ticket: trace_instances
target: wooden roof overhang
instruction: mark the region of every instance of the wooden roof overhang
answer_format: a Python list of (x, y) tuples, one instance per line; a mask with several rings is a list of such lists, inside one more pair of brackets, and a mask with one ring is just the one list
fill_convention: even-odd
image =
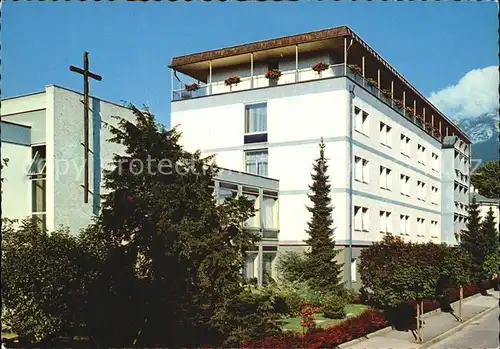
[[(253, 53), (254, 62), (264, 61), (279, 57), (295, 56), (295, 46), (299, 45), (299, 60), (302, 53), (324, 51), (336, 51), (340, 57), (344, 57), (344, 38), (352, 39), (353, 43), (349, 48), (347, 56), (347, 64), (356, 64), (361, 67), (363, 56), (365, 60), (365, 77), (370, 77), (376, 80), (380, 69), (381, 88), (391, 90), (391, 80), (394, 87), (394, 98), (403, 99), (404, 90), (406, 106), (412, 106), (416, 100), (418, 114), (423, 114), (423, 107), (426, 111), (426, 121), (430, 122), (432, 114), (435, 128), (441, 121), (441, 133), (444, 137), (448, 126), (450, 136), (453, 132), (467, 143), (472, 143), (466, 134), (442, 113), (398, 72), (374, 50), (346, 25), (333, 28), (240, 45), (182, 56), (174, 57), (168, 67), (206, 83), (208, 79), (208, 74), (211, 63), (212, 69), (245, 64), (250, 64), (250, 54)], [(350, 40), (346, 43), (349, 47)]]
[(250, 54), (253, 54), (254, 63), (282, 57), (295, 57), (295, 46), (300, 45), (299, 50), (301, 54), (312, 52), (325, 51), (336, 51), (343, 52), (343, 37), (347, 35), (348, 31), (347, 27), (343, 26), (324, 30), (267, 40), (193, 54), (173, 58), (169, 67), (177, 71), (204, 82), (206, 82), (211, 61), (212, 69), (222, 67), (235, 66), (245, 64), (250, 64)]

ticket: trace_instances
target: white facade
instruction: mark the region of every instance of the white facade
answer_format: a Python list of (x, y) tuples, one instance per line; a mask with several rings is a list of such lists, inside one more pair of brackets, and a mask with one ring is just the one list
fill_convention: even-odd
[[(208, 83), (195, 93), (184, 95), (179, 91), (173, 91), (171, 122), (184, 134), (180, 141), (190, 150), (201, 150), (203, 155), (216, 155), (217, 165), (241, 171), (254, 172), (280, 180), (280, 250), (305, 248), (307, 223), (311, 217), (305, 206), (312, 205), (308, 197), (313, 162), (319, 155), (319, 141), (324, 139), (329, 166), (328, 173), (332, 187), (331, 194), (334, 211), (335, 240), (338, 245), (362, 247), (381, 239), (387, 232), (415, 242), (456, 243), (451, 237), (453, 233), (443, 229), (443, 207), (450, 207), (452, 217), (455, 212), (454, 195), (450, 197), (443, 192), (443, 168), (450, 165), (444, 157), (440, 140), (418, 124), (415, 118), (397, 110), (376, 88), (372, 88), (359, 76), (355, 76), (331, 54), (318, 53), (303, 60), (281, 56), (277, 67), (283, 72), (277, 83), (271, 83), (262, 75), (272, 66), (259, 64), (211, 69)], [(359, 254), (359, 249), (348, 260), (345, 254), (346, 269), (356, 274), (356, 259)], [(328, 62), (331, 66), (320, 74), (312, 71), (311, 65), (320, 61)], [(231, 75), (242, 76), (241, 84), (229, 87), (222, 83)], [(469, 178), (461, 176), (463, 186), (468, 188)], [(259, 151), (258, 157), (247, 156), (251, 151)], [(464, 171), (468, 164), (468, 157), (462, 165)], [(449, 230), (460, 229), (452, 224)], [(311, 75), (303, 78), (307, 70)], [(352, 275), (352, 280), (357, 281), (356, 275)], [(354, 88), (352, 100), (350, 92)]]
[[(2, 157), (10, 159), (4, 174), (2, 206), (3, 216), (12, 219), (22, 219), (34, 214), (43, 221), (50, 232), (60, 225), (69, 227), (75, 233), (88, 225), (100, 209), (100, 196), (103, 192), (102, 183), (102, 174), (112, 160), (113, 154), (123, 152), (122, 146), (107, 141), (112, 136), (104, 123), (115, 125), (118, 121), (111, 116), (120, 116), (132, 121), (133, 115), (131, 109), (94, 97), (90, 97), (89, 129), (89, 202), (84, 204), (84, 149), (83, 144), (84, 130), (83, 113), (84, 107), (81, 94), (58, 86), (50, 85), (42, 92), (2, 100)], [(45, 164), (44, 172), (35, 176), (28, 173), (36, 152), (43, 155), (38, 159)], [(40, 177), (37, 182), (34, 177)]]

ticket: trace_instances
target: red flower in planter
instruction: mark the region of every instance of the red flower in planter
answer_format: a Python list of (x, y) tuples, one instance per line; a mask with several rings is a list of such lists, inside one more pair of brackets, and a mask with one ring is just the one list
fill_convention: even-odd
[(403, 107), (403, 103), (402, 100), (396, 99), (394, 99), (394, 103), (397, 107), (401, 108)]
[(421, 121), (423, 121), (423, 115), (419, 114), (417, 114), (415, 115), (416, 119), (417, 119)]
[(312, 65), (312, 69), (319, 74), (321, 72), (329, 68), (329, 64), (324, 62), (318, 62)]
[(415, 113), (415, 109), (412, 107), (409, 106), (405, 108), (406, 112), (412, 115)]
[(361, 75), (362, 73), (362, 68), (355, 64), (349, 64), (348, 66), (352, 71), (354, 74), (355, 75)]
[(240, 81), (241, 83), (241, 78), (239, 76), (235, 76), (231, 75), (228, 79), (225, 80), (225, 85), (228, 86), (235, 84), (237, 85)]
[(280, 70), (278, 69), (270, 69), (265, 75), (266, 78), (274, 80), (278, 80), (279, 78), (282, 74)]
[(195, 91), (199, 89), (199, 84), (195, 83), (191, 84), (185, 84), (185, 90), (188, 91)]

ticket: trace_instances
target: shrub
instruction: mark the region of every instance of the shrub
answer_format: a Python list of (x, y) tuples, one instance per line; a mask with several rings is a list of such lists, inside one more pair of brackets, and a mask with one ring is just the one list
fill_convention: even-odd
[[(296, 292), (292, 289), (288, 289), (286, 290), (279, 290), (275, 300), (275, 308), (278, 313), (283, 314), (283, 309), (286, 309), (286, 314), (293, 317), (299, 315), (301, 310), (302, 305), (304, 302), (303, 298)], [(284, 304), (283, 308), (279, 308), (282, 301)]]
[(296, 282), (303, 281), (303, 277), (306, 265), (306, 260), (304, 255), (296, 252), (288, 251), (280, 256), (277, 262), (277, 270), (283, 281), (291, 283)]
[(227, 328), (219, 328), (220, 331), (226, 335), (225, 345), (235, 347), (243, 343), (253, 339), (258, 339), (275, 335), (281, 331), (276, 321), (278, 317), (274, 310), (274, 297), (268, 288), (248, 287), (243, 292), (229, 300), (224, 313), (219, 319), (221, 324), (227, 324)]
[(322, 300), (322, 310), (326, 318), (333, 319), (343, 319), (346, 315), (345, 309), (346, 305), (346, 300), (341, 297), (337, 295), (333, 294), (329, 294), (324, 296)]
[(447, 288), (453, 288), (468, 284), (469, 277), (468, 270), (464, 266), (468, 265), (469, 257), (463, 250), (442, 244), (427, 243), (423, 244), (407, 243), (398, 237), (388, 236), (383, 241), (375, 243), (361, 252), (360, 274), (364, 285), (361, 293), (369, 305), (384, 309), (393, 307), (411, 300), (435, 299), (438, 282), (441, 278), (447, 279)]

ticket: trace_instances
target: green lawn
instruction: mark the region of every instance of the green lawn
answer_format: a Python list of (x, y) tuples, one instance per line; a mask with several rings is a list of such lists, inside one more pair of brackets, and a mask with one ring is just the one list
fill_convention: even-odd
[[(281, 320), (282, 328), (284, 330), (300, 332), (304, 331), (300, 323), (302, 317), (298, 316), (291, 318), (286, 318)], [(323, 316), (323, 313), (318, 313), (314, 315), (315, 320), (325, 320), (316, 325), (321, 328), (325, 328), (342, 322), (348, 318), (340, 319), (328, 319)], [(365, 305), (357, 304), (350, 304), (345, 307), (346, 314), (351, 313), (355, 316), (359, 315), (361, 312), (367, 308)]]

